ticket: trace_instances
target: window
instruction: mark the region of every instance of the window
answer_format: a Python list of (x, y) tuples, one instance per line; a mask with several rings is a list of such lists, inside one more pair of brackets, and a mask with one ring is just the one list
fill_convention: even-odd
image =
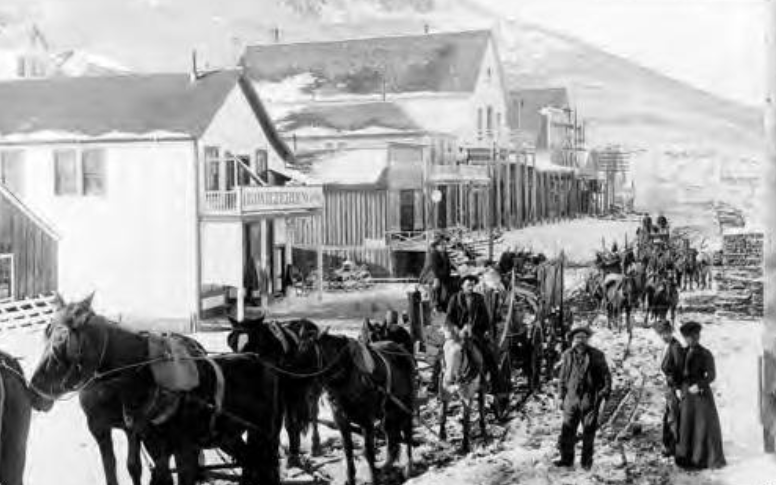
[(255, 153), (256, 172), (259, 177), (266, 182), (268, 181), (268, 173), (269, 169), (268, 164), (268, 155), (267, 150), (259, 149)]
[(41, 59), (30, 55), (22, 55), (17, 58), (17, 77), (22, 78), (27, 78), (44, 77), (46, 73), (45, 65)]
[(490, 82), (492, 79), (492, 70), (489, 66), (486, 71), (486, 78), (487, 82)]
[(235, 185), (236, 167), (236, 163), (233, 155), (229, 152), (224, 152), (225, 164), (225, 174), (224, 172), (225, 185), (224, 189), (227, 191), (232, 191)]
[(13, 262), (13, 254), (0, 254), (0, 302), (14, 299)]
[(482, 138), (483, 126), (483, 110), (482, 108), (478, 108), (477, 117), (477, 135), (479, 140), (483, 139)]
[(21, 194), (23, 183), (23, 151), (19, 150), (6, 150), (0, 152), (0, 182), (17, 194)]
[(105, 153), (103, 149), (87, 149), (82, 152), (82, 173), (83, 195), (105, 195)]
[(205, 191), (215, 191), (219, 190), (219, 148), (217, 147), (208, 146), (204, 148), (205, 174)]
[(91, 196), (104, 195), (106, 178), (105, 151), (101, 148), (92, 148), (79, 151), (75, 149), (62, 149), (54, 151), (54, 179), (55, 185), (54, 190), (56, 195), (84, 195)]
[(72, 149), (66, 149), (64, 150), (57, 150), (54, 152), (55, 172), (55, 195), (76, 195), (78, 192), (78, 187), (76, 150)]
[(493, 110), (492, 106), (487, 106), (486, 127), (487, 132), (487, 136), (492, 136), (493, 132)]

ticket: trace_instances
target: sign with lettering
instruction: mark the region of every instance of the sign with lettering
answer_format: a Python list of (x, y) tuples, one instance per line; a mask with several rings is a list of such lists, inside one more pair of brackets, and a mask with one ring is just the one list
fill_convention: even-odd
[(324, 203), (323, 186), (294, 186), (290, 187), (243, 187), (242, 192), (242, 212), (260, 212), (290, 210), (308, 210), (321, 209)]

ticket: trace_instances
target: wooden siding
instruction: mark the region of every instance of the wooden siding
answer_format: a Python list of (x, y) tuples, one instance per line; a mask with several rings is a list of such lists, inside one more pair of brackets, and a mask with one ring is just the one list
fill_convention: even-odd
[[(327, 188), (324, 189), (325, 203), (323, 212), (324, 234), (323, 246), (360, 246), (365, 244), (365, 239), (385, 241), (385, 234), (389, 227), (388, 217), (389, 209), (387, 191), (373, 188), (353, 189)], [(295, 245), (310, 246), (319, 244), (320, 220), (316, 218), (299, 218), (293, 220), (293, 240)], [(390, 207), (398, 226), (399, 208), (397, 193), (395, 205)]]
[(38, 225), (14, 203), (2, 193), (0, 193), (0, 253), (9, 253), (14, 255), (14, 285), (15, 295), (17, 299), (37, 296), (57, 290), (57, 257), (58, 243), (54, 237)]

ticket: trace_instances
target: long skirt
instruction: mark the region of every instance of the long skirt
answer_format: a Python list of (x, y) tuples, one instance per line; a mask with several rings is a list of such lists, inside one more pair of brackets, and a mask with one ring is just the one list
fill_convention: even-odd
[(684, 468), (693, 469), (720, 468), (726, 465), (723, 449), (720, 423), (717, 410), (712, 392), (708, 388), (702, 389), (700, 394), (690, 394), (685, 387), (679, 407), (679, 433), (675, 457), (677, 465)]

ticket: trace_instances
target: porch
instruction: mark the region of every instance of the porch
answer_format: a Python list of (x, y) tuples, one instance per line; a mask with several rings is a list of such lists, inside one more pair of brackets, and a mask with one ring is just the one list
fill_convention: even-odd
[(306, 215), (322, 208), (324, 201), (323, 186), (243, 186), (237, 185), (232, 190), (216, 191), (205, 191), (202, 201), (201, 213), (204, 217), (266, 215), (279, 214), (283, 216)]

